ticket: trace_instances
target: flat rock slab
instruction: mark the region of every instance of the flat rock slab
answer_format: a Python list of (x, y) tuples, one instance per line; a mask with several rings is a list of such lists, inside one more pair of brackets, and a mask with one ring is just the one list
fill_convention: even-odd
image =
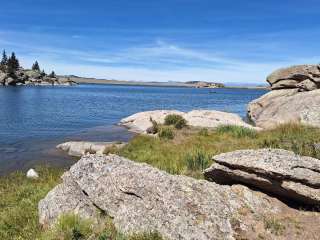
[(120, 125), (127, 127), (131, 131), (139, 133), (146, 133), (148, 128), (152, 127), (152, 122), (151, 124), (150, 118), (160, 124), (163, 124), (166, 116), (172, 114), (176, 114), (181, 116), (185, 118), (189, 126), (195, 127), (210, 128), (214, 128), (218, 127), (222, 125), (233, 125), (259, 130), (259, 129), (252, 126), (244, 122), (241, 117), (235, 114), (231, 113), (217, 111), (211, 110), (194, 110), (186, 113), (184, 112), (173, 110), (156, 110), (152, 111), (140, 112), (123, 119), (120, 121)]
[(309, 157), (304, 157), (297, 155), (292, 152), (280, 149), (261, 149), (259, 150), (241, 150), (228, 153), (224, 153), (213, 157), (215, 163), (208, 169), (204, 173), (206, 179), (223, 184), (243, 184), (254, 187), (263, 191), (274, 194), (290, 201), (307, 205), (320, 206), (320, 160)]
[[(243, 186), (223, 186), (203, 180), (198, 180), (188, 177), (171, 175), (145, 164), (137, 163), (115, 155), (102, 156), (98, 155), (86, 155), (67, 172), (63, 175), (63, 183), (51, 190), (45, 198), (39, 202), (39, 215), (40, 223), (45, 226), (51, 226), (61, 214), (74, 212), (83, 217), (99, 219), (98, 213), (102, 212), (113, 218), (113, 222), (119, 231), (127, 234), (157, 231), (166, 239), (188, 240), (193, 239), (207, 240), (212, 239), (258, 239), (258, 236), (262, 236), (266, 239), (275, 239), (273, 234), (265, 228), (263, 218), (293, 217), (297, 221), (305, 226), (306, 236), (312, 239), (316, 232), (320, 232), (320, 227), (315, 223), (320, 221), (318, 214), (297, 211), (289, 208), (281, 202), (262, 193), (253, 191)], [(295, 239), (293, 230), (290, 226), (285, 234), (289, 237), (283, 239)], [(306, 220), (311, 224), (303, 224)]]
[(96, 142), (76, 141), (70, 141), (72, 142), (68, 142), (57, 145), (56, 149), (57, 148), (64, 151), (68, 153), (69, 156), (80, 157), (88, 153), (93, 154), (104, 154), (108, 148), (113, 148), (113, 147), (117, 148), (121, 148), (126, 145), (126, 143), (116, 142)]

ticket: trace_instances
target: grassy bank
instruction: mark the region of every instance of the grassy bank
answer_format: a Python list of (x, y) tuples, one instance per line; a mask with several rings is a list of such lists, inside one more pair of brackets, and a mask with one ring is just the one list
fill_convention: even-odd
[[(320, 150), (315, 147), (314, 143), (320, 143), (320, 129), (290, 124), (281, 126), (273, 130), (257, 132), (242, 128), (230, 126), (219, 127), (215, 131), (184, 128), (180, 130), (171, 128), (173, 138), (158, 138), (147, 136), (137, 136), (124, 148), (118, 151), (112, 150), (118, 154), (139, 162), (145, 162), (173, 174), (183, 174), (197, 178), (202, 178), (201, 172), (212, 163), (212, 156), (220, 153), (242, 149), (253, 149), (270, 147), (291, 150), (299, 154), (320, 158)], [(108, 220), (104, 225), (97, 227), (74, 216), (66, 216), (60, 220), (60, 224), (50, 232), (44, 232), (38, 225), (37, 203), (60, 181), (59, 177), (64, 171), (50, 168), (41, 168), (37, 170), (40, 176), (38, 180), (27, 179), (23, 173), (17, 173), (0, 178), (0, 239), (28, 239), (32, 240), (37, 239), (47, 240), (52, 239), (84, 239), (88, 235), (94, 233), (97, 239), (101, 240), (110, 239), (134, 240), (161, 239), (157, 234), (150, 234), (135, 236), (125, 236), (117, 232), (112, 224)]]
[(212, 164), (212, 156), (221, 153), (243, 149), (274, 148), (280, 148), (293, 151), (298, 154), (320, 158), (320, 149), (316, 149), (315, 143), (320, 143), (320, 129), (292, 124), (286, 124), (272, 130), (258, 132), (240, 127), (230, 126), (223, 126), (215, 130), (211, 131), (205, 129), (199, 130), (185, 128), (181, 130), (172, 129), (174, 135), (174, 139), (161, 139), (148, 136), (137, 136), (124, 148), (118, 152), (118, 154), (139, 162), (145, 162), (149, 164), (173, 174), (183, 174), (198, 178), (202, 178), (202, 170)]

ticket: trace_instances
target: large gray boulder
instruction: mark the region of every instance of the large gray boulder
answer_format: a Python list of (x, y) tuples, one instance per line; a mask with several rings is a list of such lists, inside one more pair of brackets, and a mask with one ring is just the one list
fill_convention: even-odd
[(320, 89), (306, 92), (301, 92), (297, 89), (285, 89), (281, 90), (277, 90), (271, 91), (259, 98), (251, 102), (248, 106), (248, 116), (254, 123), (257, 127), (266, 128), (273, 128), (280, 124), (289, 123), (300, 123), (317, 127), (320, 127)]
[(150, 118), (160, 124), (163, 124), (166, 116), (172, 114), (176, 114), (182, 116), (186, 120), (188, 125), (193, 127), (210, 128), (214, 128), (218, 127), (222, 125), (233, 125), (240, 126), (252, 129), (259, 129), (250, 125), (243, 121), (241, 117), (235, 114), (231, 113), (224, 112), (212, 110), (194, 110), (186, 113), (184, 112), (173, 110), (156, 110), (152, 111), (140, 112), (125, 118), (120, 121), (120, 125), (127, 127), (131, 131), (139, 133), (147, 133), (147, 131), (152, 125)]
[[(61, 214), (74, 212), (83, 217), (99, 220), (101, 214), (110, 216), (119, 231), (127, 234), (157, 231), (166, 239), (188, 240), (193, 239), (207, 240), (212, 239), (257, 239), (263, 237), (263, 239), (276, 239), (274, 234), (264, 226), (265, 219), (277, 219), (283, 217), (281, 224), (288, 222), (291, 217), (303, 227), (306, 239), (312, 239), (320, 229), (318, 223), (320, 219), (319, 215), (314, 213), (300, 212), (290, 208), (278, 200), (261, 193), (250, 190), (243, 186), (223, 186), (203, 180), (197, 180), (188, 177), (171, 175), (145, 164), (137, 163), (115, 155), (104, 156), (86, 155), (63, 175), (63, 183), (54, 188), (44, 199), (39, 202), (39, 215), (40, 223), (45, 226), (51, 226)], [(283, 239), (301, 239), (300, 235), (296, 236), (292, 223), (281, 233), (289, 237)]]
[(299, 156), (289, 151), (278, 149), (262, 149), (258, 150), (241, 150), (228, 153), (224, 153), (213, 157), (215, 163), (208, 169), (204, 171), (205, 178), (221, 184), (243, 184), (254, 187), (263, 191), (274, 194), (290, 201), (304, 205), (320, 206), (320, 160), (313, 158)]
[(301, 91), (309, 91), (314, 90), (320, 88), (320, 65), (297, 65), (299, 66), (294, 66), (277, 70), (268, 76), (267, 80), (271, 86), (272, 90), (279, 89), (284, 89), (295, 88)]

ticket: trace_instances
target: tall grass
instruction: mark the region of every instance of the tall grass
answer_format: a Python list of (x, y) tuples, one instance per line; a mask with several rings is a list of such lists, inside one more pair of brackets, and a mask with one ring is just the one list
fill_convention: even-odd
[(301, 155), (314, 157), (320, 159), (320, 151), (315, 144), (320, 142), (320, 129), (311, 127), (293, 124), (279, 125), (276, 129), (257, 132), (253, 130), (240, 127), (228, 126), (222, 126), (215, 130), (207, 131), (200, 130), (200, 132), (196, 133), (186, 130), (181, 133), (177, 131), (174, 140), (163, 141), (153, 137), (143, 136), (137, 136), (124, 148), (117, 153), (138, 162), (145, 162), (173, 174), (184, 174), (198, 178), (202, 178), (201, 168), (195, 159), (206, 159), (200, 155), (207, 156), (209, 163), (211, 163), (211, 157), (217, 154), (236, 150), (247, 149), (270, 148), (280, 148), (292, 151)]
[(173, 139), (175, 134), (174, 133), (173, 129), (171, 127), (165, 126), (161, 126), (159, 130), (159, 131), (158, 135), (160, 139), (166, 139), (168, 140)]
[(229, 125), (221, 125), (223, 126), (219, 126), (216, 130), (217, 133), (222, 134), (226, 133), (238, 138), (247, 137), (253, 138), (256, 137), (257, 133), (255, 130), (239, 126)]
[(105, 222), (97, 223), (89, 219), (81, 219), (78, 215), (72, 214), (65, 214), (60, 217), (55, 225), (50, 229), (41, 234), (40, 240), (89, 240), (129, 240), (162, 240), (162, 238), (157, 232), (143, 233), (130, 235), (126, 235), (118, 232), (110, 218), (106, 218)]

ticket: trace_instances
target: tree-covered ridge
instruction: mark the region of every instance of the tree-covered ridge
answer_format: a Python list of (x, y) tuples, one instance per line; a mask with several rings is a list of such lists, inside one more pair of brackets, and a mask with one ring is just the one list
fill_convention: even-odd
[(66, 81), (62, 82), (57, 76), (53, 70), (50, 74), (46, 74), (45, 70), (41, 70), (39, 62), (35, 61), (30, 69), (24, 69), (20, 64), (19, 60), (14, 52), (11, 53), (10, 57), (8, 57), (7, 52), (3, 50), (1, 59), (0, 64), (0, 85), (10, 86), (25, 85), (58, 85), (62, 84), (67, 85), (71, 85), (75, 83), (71, 81)]

